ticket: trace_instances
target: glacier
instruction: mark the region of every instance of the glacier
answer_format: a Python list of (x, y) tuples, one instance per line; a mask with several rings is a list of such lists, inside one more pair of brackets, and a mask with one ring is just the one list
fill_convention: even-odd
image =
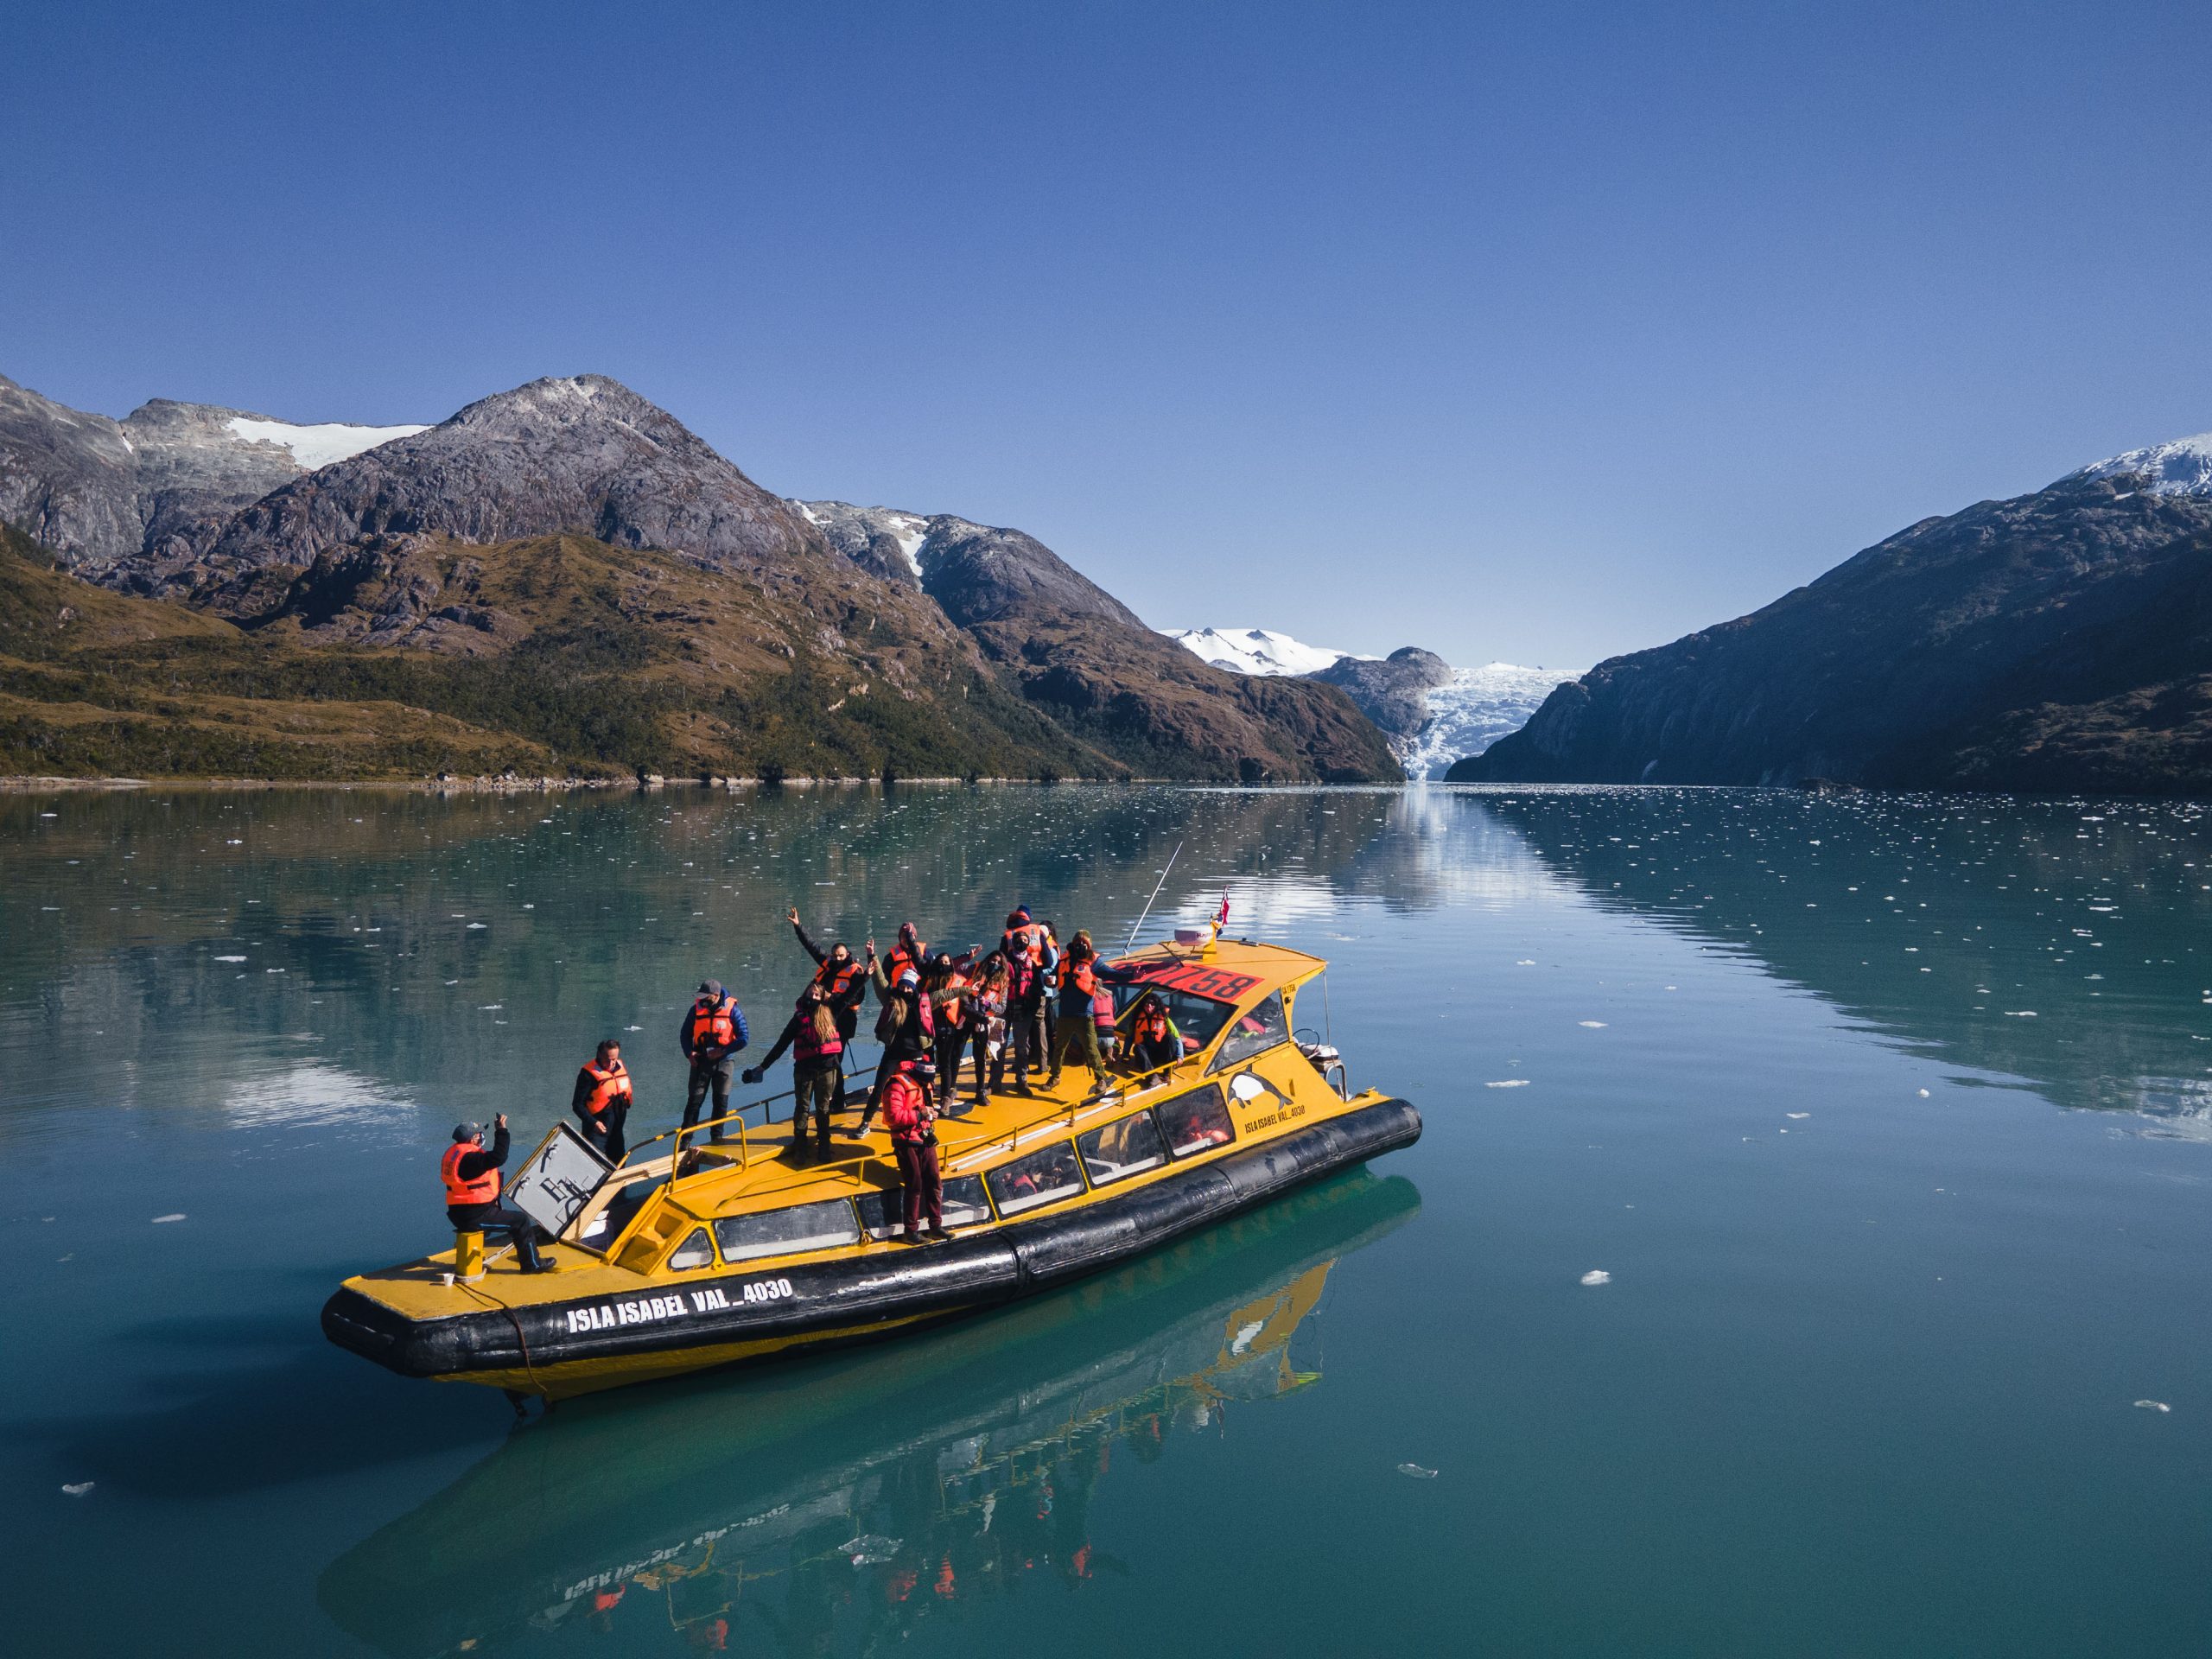
[[(1580, 678), (1585, 670), (1560, 670), (1494, 662), (1475, 668), (1453, 668), (1451, 682), (1426, 690), (1427, 717), (1415, 731), (1402, 734), (1385, 730), (1385, 735), (1410, 780), (1440, 779), (1456, 759), (1482, 752), (1500, 738), (1521, 728), (1557, 685)], [(1272, 630), (1203, 627), (1166, 631), (1179, 643), (1214, 665), (1238, 673), (1265, 676), (1313, 675), (1351, 654), (1307, 645), (1289, 635)]]

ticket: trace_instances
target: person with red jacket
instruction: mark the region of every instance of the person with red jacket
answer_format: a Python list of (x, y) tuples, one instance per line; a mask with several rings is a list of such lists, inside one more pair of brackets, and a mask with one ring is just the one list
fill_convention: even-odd
[[(901, 1175), (905, 1243), (945, 1242), (950, 1236), (942, 1226), (942, 1183), (930, 1090), (935, 1080), (935, 1065), (925, 1057), (902, 1063), (887, 1083), (881, 1106)], [(925, 1213), (930, 1224), (925, 1231), (919, 1225)]]
[(897, 950), (884, 962), (875, 960), (873, 940), (868, 944), (870, 978), (881, 1003), (874, 1033), (883, 1051), (856, 1132), (864, 1135), (880, 1107), (889, 1080), (905, 1062), (930, 1056), (936, 1042), (933, 1004), (917, 969), (909, 967), (892, 975), (887, 965), (900, 959)]

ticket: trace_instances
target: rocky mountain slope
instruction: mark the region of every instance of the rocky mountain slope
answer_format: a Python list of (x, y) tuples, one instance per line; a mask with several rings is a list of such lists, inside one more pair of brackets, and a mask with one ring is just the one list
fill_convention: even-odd
[[(189, 405), (150, 404), (122, 423), (69, 410), (7, 383), (0, 410), (0, 504), (66, 565), (115, 589), (176, 600), (234, 623), (277, 661), (214, 650), (222, 673), (264, 672), (312, 697), (359, 680), (404, 686), (418, 708), (485, 713), (487, 731), (527, 740), (534, 763), (727, 774), (1148, 776), (1285, 780), (1387, 776), (1388, 750), (1351, 702), (1322, 686), (1261, 694), (1166, 645), (1108, 594), (1026, 536), (938, 518), (909, 551), (887, 518), (855, 543), (834, 518), (766, 492), (670, 416), (612, 380), (589, 376), (540, 381), (476, 403), (429, 429), (288, 428), (261, 416)], [(128, 700), (145, 664), (136, 658), (99, 668)]]
[(1333, 781), (1373, 780), (1396, 773), (1389, 747), (1350, 698), (1319, 684), (1258, 680), (1230, 674), (1198, 661), (1030, 536), (946, 515), (931, 516), (833, 502), (797, 504), (849, 560), (917, 587), (972, 637), (1009, 683), (1065, 729), (1150, 772), (1182, 775), (1191, 756), (1224, 749), (1236, 755), (1236, 777), (1252, 782), (1306, 777)]
[(1557, 685), (1577, 677), (1573, 672), (1494, 663), (1478, 669), (1454, 669), (1434, 653), (1415, 647), (1404, 647), (1384, 658), (1365, 658), (1312, 647), (1287, 635), (1266, 629), (1186, 629), (1172, 636), (1185, 648), (1233, 671), (1256, 676), (1296, 675), (1341, 687), (1382, 731), (1408, 779), (1441, 779), (1457, 759), (1478, 753), (1523, 724)]
[(0, 376), (0, 520), (63, 552), (88, 579), (104, 579), (161, 549), (219, 528), (232, 513), (311, 469), (422, 429), (338, 424), (302, 427), (245, 411), (156, 399), (120, 421), (67, 408)]
[(1451, 769), (1455, 780), (1788, 784), (1812, 778), (1887, 787), (2201, 793), (2212, 781), (2212, 435), (2123, 454), (2072, 474), (2042, 491), (1914, 524), (1758, 612), (1655, 649), (1611, 660), (1554, 693), (1522, 731)]

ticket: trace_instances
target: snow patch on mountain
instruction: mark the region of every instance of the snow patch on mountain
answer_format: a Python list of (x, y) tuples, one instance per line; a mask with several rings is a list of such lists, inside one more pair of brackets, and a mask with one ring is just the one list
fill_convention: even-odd
[(371, 426), (337, 423), (305, 425), (240, 416), (226, 421), (227, 429), (246, 442), (271, 442), (289, 449), (301, 467), (311, 472), (349, 458), (386, 442), (428, 430), (421, 424)]
[(1454, 760), (1484, 752), (1495, 741), (1521, 728), (1558, 685), (1580, 678), (1583, 671), (1523, 666), (1497, 661), (1475, 669), (1455, 669), (1452, 683), (1428, 692), (1429, 720), (1408, 741), (1392, 745), (1404, 763), (1409, 779), (1441, 779)]
[(2081, 469), (2071, 478), (2088, 480), (2144, 474), (2150, 490), (2161, 494), (2212, 496), (2212, 432), (2127, 452)]
[(1166, 631), (1180, 644), (1211, 664), (1236, 673), (1261, 676), (1306, 675), (1331, 666), (1345, 652), (1306, 645), (1287, 634), (1263, 629), (1221, 629), (1210, 627)]

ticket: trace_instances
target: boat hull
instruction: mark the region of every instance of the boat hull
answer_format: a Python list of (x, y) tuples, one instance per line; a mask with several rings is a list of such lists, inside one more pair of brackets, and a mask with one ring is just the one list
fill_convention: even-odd
[(1420, 1114), (1404, 1100), (1385, 1100), (1058, 1213), (962, 1235), (948, 1244), (693, 1275), (626, 1293), (509, 1307), (498, 1306), (434, 1319), (415, 1319), (348, 1286), (324, 1306), (322, 1328), (329, 1340), (404, 1376), (475, 1382), (554, 1398), (811, 1349), (861, 1341), (992, 1307), (1116, 1264), (1305, 1183), (1414, 1142), (1421, 1130)]

